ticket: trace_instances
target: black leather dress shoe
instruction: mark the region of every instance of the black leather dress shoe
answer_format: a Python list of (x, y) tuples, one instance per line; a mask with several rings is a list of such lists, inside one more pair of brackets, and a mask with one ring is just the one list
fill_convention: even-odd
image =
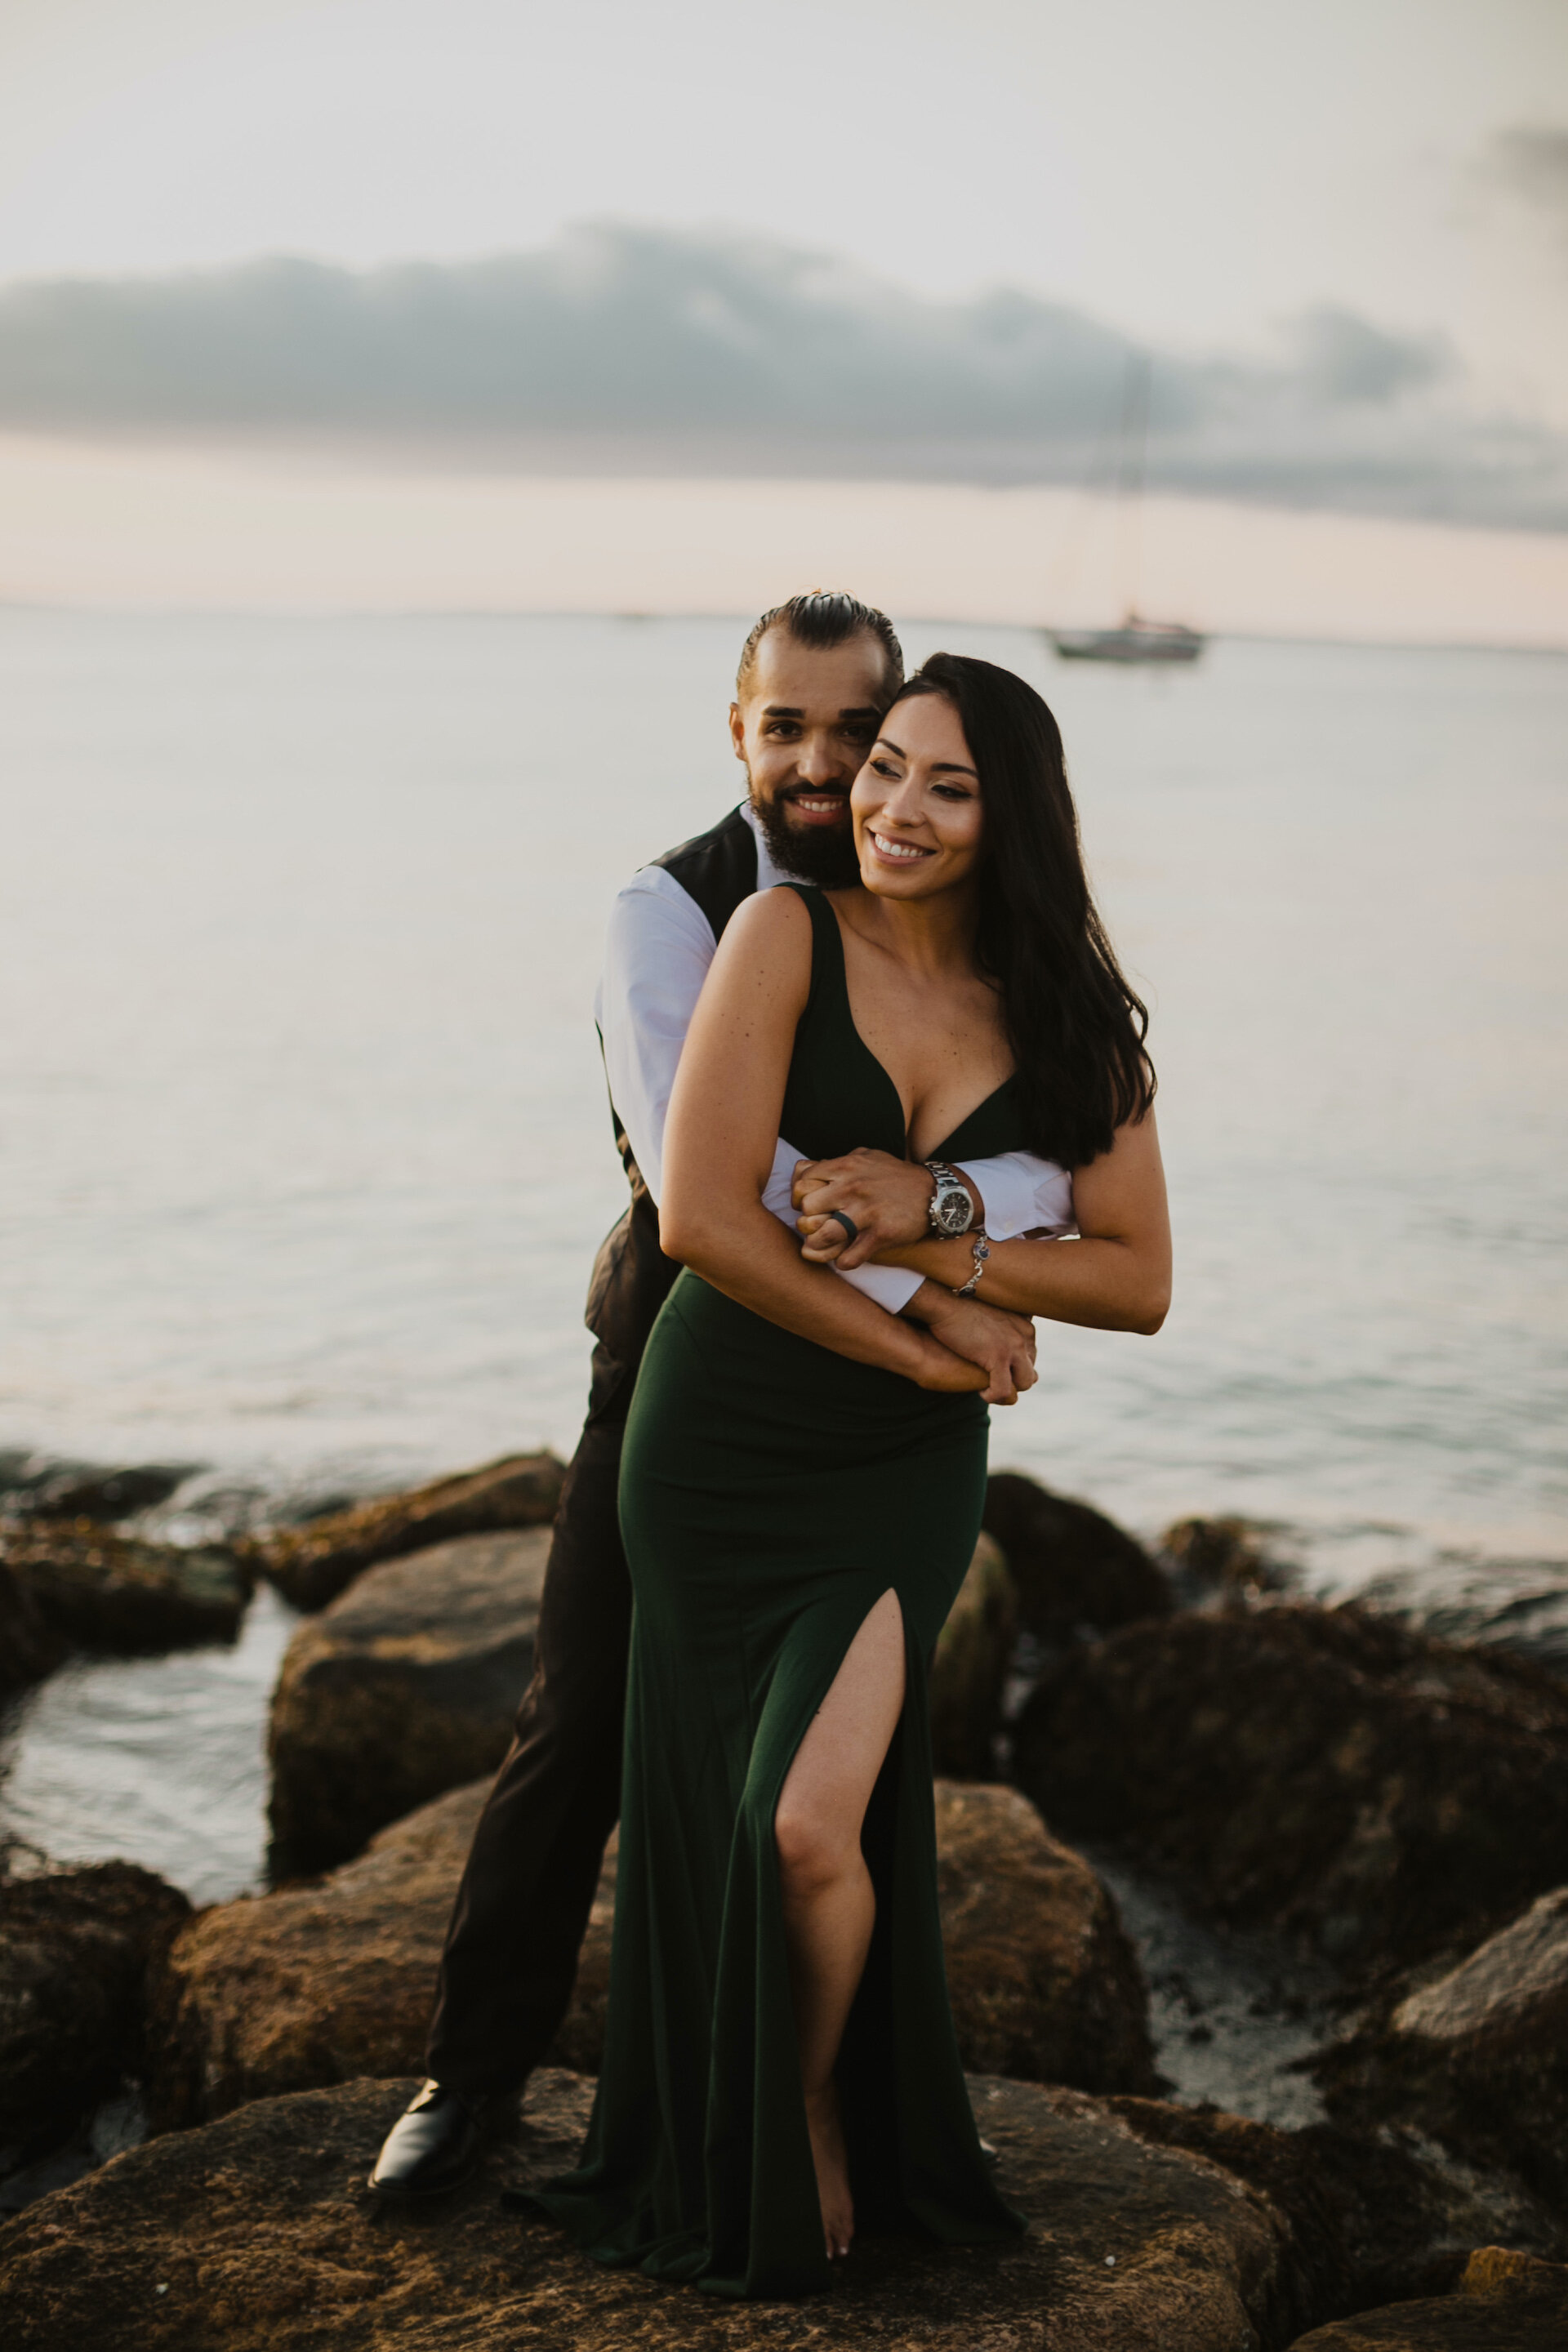
[(432, 2195), (455, 2188), (474, 2169), (483, 2139), (481, 2105), (432, 2079), (426, 2080), (386, 2138), (369, 2179), (371, 2189), (387, 2197), (418, 2197)]

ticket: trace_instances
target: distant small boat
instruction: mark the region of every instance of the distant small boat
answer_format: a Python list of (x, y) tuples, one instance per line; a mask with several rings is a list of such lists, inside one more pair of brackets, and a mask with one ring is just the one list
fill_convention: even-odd
[(1043, 634), (1062, 659), (1134, 665), (1190, 665), (1199, 659), (1207, 641), (1204, 634), (1183, 624), (1149, 621), (1137, 613), (1143, 498), (1146, 478), (1152, 362), (1146, 353), (1128, 352), (1121, 416), (1120, 461), (1114, 496), (1115, 513), (1121, 537), (1126, 615), (1120, 627), (1073, 629), (1045, 628)]
[(1131, 613), (1121, 626), (1108, 629), (1047, 630), (1044, 632), (1062, 659), (1125, 664), (1190, 664), (1197, 660), (1206, 643), (1206, 635), (1182, 624), (1152, 622)]

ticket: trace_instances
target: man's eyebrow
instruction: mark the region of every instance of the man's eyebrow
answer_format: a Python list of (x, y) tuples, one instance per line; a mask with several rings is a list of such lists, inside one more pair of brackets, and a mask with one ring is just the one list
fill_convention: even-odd
[[(880, 714), (874, 705), (847, 707), (837, 713), (838, 721), (875, 722)], [(805, 715), (802, 706), (764, 705), (763, 716), (769, 718), (803, 719)]]
[[(959, 762), (938, 761), (931, 764), (933, 773), (959, 773), (970, 776), (978, 783), (978, 773), (973, 768)], [(890, 739), (883, 735), (876, 740), (900, 759), (905, 759), (909, 755)]]

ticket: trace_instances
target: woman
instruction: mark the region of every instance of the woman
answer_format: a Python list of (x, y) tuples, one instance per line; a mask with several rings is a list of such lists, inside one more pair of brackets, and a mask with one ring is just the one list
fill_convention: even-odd
[[(1031, 1150), (1073, 1169), (1079, 1240), (936, 1241), (897, 1255), (935, 1282), (1027, 1315), (1152, 1332), (1165, 1313), (1170, 1255), (1141, 1004), (1121, 978), (1089, 898), (1055, 721), (1026, 684), (985, 662), (935, 656), (893, 704), (851, 797), (862, 881), (846, 891), (784, 887), (748, 901), (727, 928), (688, 1037), (667, 1130), (661, 1239), (684, 1266), (645, 1355), (626, 1439), (620, 1509), (636, 1596), (616, 1913), (605, 2063), (582, 2167), (539, 2199), (595, 2257), (728, 2294), (795, 2295), (823, 2285), (859, 2221), (973, 2244), (1011, 2237), (1024, 2226), (995, 2192), (974, 2130), (947, 2003), (937, 1903), (925, 1665), (972, 1555), (984, 1497), (987, 1375), (834, 1279), (825, 1261), (857, 1239), (840, 1199), (867, 1150), (927, 1161)], [(808, 1150), (803, 1249), (762, 1202), (778, 1133)]]

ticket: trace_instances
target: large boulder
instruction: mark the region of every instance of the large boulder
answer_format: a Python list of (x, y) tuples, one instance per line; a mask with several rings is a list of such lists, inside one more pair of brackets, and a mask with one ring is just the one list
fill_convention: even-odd
[(357, 1853), (374, 1832), (449, 1789), (494, 1771), (508, 1749), (514, 1715), (531, 1675), (535, 1627), (550, 1543), (548, 1528), (465, 1536), (366, 1570), (338, 1600), (298, 1628), (285, 1654), (272, 1702), (269, 1733), (274, 1875), (286, 1876), (329, 1869)]
[(379, 1498), (318, 1518), (301, 1528), (279, 1529), (243, 1540), (237, 1548), (250, 1568), (271, 1581), (296, 1608), (311, 1612), (329, 1603), (368, 1567), (436, 1546), (460, 1536), (530, 1528), (552, 1521), (559, 1503), (566, 1466), (549, 1451), (504, 1457), (478, 1470), (444, 1477), (405, 1494)]
[(1568, 2207), (1568, 1888), (1560, 1886), (1450, 1968), (1424, 1981), (1386, 1991), (1352, 2033), (1321, 2054), (1316, 2070), (1331, 2112), (1352, 2123), (1374, 2126), (1392, 2120), (1411, 2124), (1466, 2155), (1510, 2166), (1543, 2195)]
[[(379, 1834), (360, 1858), (320, 1883), (216, 1906), (194, 1918), (169, 1952), (157, 1988), (153, 2121), (162, 2126), (213, 2118), (251, 2099), (366, 2075), (404, 2074), (421, 2065), (437, 1969), (456, 1889), (488, 1785), (458, 1789)], [(948, 1968), (961, 2047), (971, 2067), (1113, 2092), (1153, 2088), (1143, 1984), (1110, 1899), (1084, 1862), (1049, 1838), (1026, 1801), (1002, 1786), (937, 1784), (940, 1885)], [(611, 1843), (582, 1955), (574, 1995), (552, 2055), (584, 2073), (597, 2070), (604, 2040), (616, 1856)]]
[(1298, 2339), (1292, 2352), (1560, 2352), (1568, 2336), (1568, 2268), (1538, 2260), (1511, 2248), (1484, 2247), (1473, 2252), (1452, 2294), (1403, 2302), (1331, 2323)]
[(989, 1478), (984, 1526), (1002, 1547), (1016, 1590), (1022, 1622), (1039, 1643), (1053, 1649), (1071, 1642), (1084, 1630), (1100, 1631), (1171, 1613), (1174, 1604), (1172, 1590), (1153, 1559), (1135, 1539), (1091, 1506), (1052, 1493), (1024, 1474), (999, 1471)]
[(75, 2343), (110, 2343), (117, 2352), (371, 2351), (400, 2343), (428, 2352), (744, 2352), (802, 2344), (969, 2352), (979, 2344), (1034, 2352), (1226, 2352), (1286, 2343), (1302, 2311), (1290, 2226), (1270, 2200), (1200, 2155), (1150, 2145), (1103, 2106), (1071, 2091), (976, 2078), (971, 2087), (983, 2133), (1000, 2149), (999, 2187), (1031, 2217), (1029, 2234), (1002, 2248), (947, 2249), (900, 2240), (862, 2240), (823, 2295), (797, 2306), (726, 2303), (590, 2263), (548, 2224), (500, 2208), (498, 2191), (532, 2187), (572, 2162), (585, 2122), (591, 2084), (568, 2074), (533, 2078), (519, 2138), (489, 2147), (478, 2175), (432, 2213), (380, 2207), (364, 2184), (374, 2149), (413, 2090), (413, 2081), (358, 2083), (256, 2103), (209, 2126), (159, 2137), (40, 2201), (0, 2231), (0, 2279), (9, 2352), (53, 2352)]
[(1295, 2252), (1296, 2326), (1415, 2295), (1447, 2293), (1455, 2287), (1475, 2246), (1499, 2238), (1536, 2256), (1560, 2259), (1568, 2250), (1568, 2221), (1509, 2178), (1447, 2162), (1427, 2144), (1394, 2131), (1365, 2137), (1322, 2123), (1288, 2131), (1210, 2106), (1190, 2107), (1137, 2098), (1118, 2098), (1107, 2103), (1127, 2127), (1154, 2144), (1205, 2157), (1270, 2200), (1289, 2225)]
[(184, 1895), (146, 1870), (121, 1861), (77, 1870), (4, 1871), (0, 1877), (0, 2170), (12, 2170), (63, 2137), (91, 2105), (141, 2063), (146, 1982), (192, 1909)]
[(1415, 1961), (1469, 1928), (1503, 1917), (1561, 1880), (1568, 1837), (1568, 1686), (1521, 1658), (1459, 1649), (1352, 1610), (1284, 1604), (1135, 1625), (1061, 1658), (1035, 1692), (1017, 1724), (1014, 1770), (1049, 1820), (1068, 1834), (1116, 1838), (1179, 1873), (1222, 1917), (1306, 1933), (1328, 1955), (1353, 1964)]
[(0, 1566), (29, 1598), (37, 1620), (58, 1645), (132, 1655), (235, 1638), (250, 1593), (248, 1575), (227, 1550), (153, 1544), (116, 1535), (84, 1516), (69, 1520), (38, 1517), (0, 1530)]
[(1018, 1624), (1016, 1595), (1005, 1558), (994, 1538), (983, 1533), (952, 1608), (938, 1639), (930, 1678), (930, 1720), (934, 1767), (940, 1774), (986, 1780), (995, 1774), (994, 1741), (1001, 1722), (1002, 1697)]
[(1048, 1834), (1037, 1811), (1015, 1789), (949, 1782), (936, 1786), (939, 1888), (949, 1987), (964, 2063), (973, 2072), (1062, 2084), (1090, 2092), (1152, 2092), (1160, 2086), (1149, 2035), (1147, 1987), (1112, 1897), (1085, 1859)]
[(82, 1517), (95, 1522), (112, 1523), (166, 1501), (200, 1465), (136, 1465), (107, 1467), (32, 1454), (18, 1461), (13, 1475), (5, 1475), (5, 1457), (0, 1457), (0, 1486), (8, 1507), (68, 1519)]

